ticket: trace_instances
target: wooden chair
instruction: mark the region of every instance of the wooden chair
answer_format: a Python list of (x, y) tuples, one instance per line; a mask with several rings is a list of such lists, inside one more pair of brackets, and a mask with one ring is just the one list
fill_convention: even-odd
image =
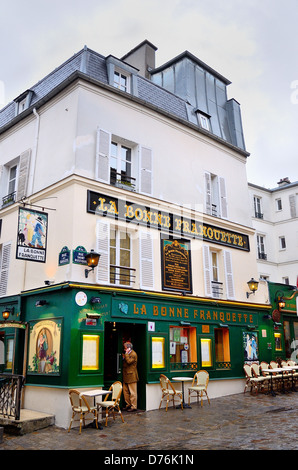
[(98, 407), (102, 407), (102, 409), (105, 409), (105, 426), (107, 426), (108, 418), (109, 414), (113, 414), (113, 418), (115, 421), (115, 412), (119, 413), (123, 423), (124, 423), (124, 420), (121, 412), (120, 405), (120, 400), (122, 392), (122, 383), (119, 381), (115, 381), (111, 386), (109, 390), (111, 391), (112, 395), (111, 399), (109, 401), (108, 399), (110, 395), (107, 394), (104, 400), (97, 403)]
[[(79, 434), (81, 434), (82, 424), (83, 422), (85, 427), (85, 419), (86, 421), (85, 415), (90, 414), (94, 414), (92, 419), (95, 423), (98, 429), (98, 421), (97, 406), (90, 406), (86, 398), (82, 395), (80, 395), (80, 392), (72, 388), (69, 392), (69, 396), (71, 404), (72, 410), (72, 415), (68, 431), (69, 433), (71, 428), (73, 421), (79, 421), (74, 419), (77, 414), (79, 415), (80, 426), (79, 429)], [(88, 420), (91, 420), (89, 417)]]
[(207, 393), (207, 389), (209, 381), (209, 374), (208, 372), (204, 370), (200, 370), (194, 375), (192, 385), (189, 387), (188, 392), (188, 404), (190, 404), (190, 397), (192, 393), (195, 393), (198, 401), (198, 398), (201, 397), (201, 406), (203, 406), (203, 394), (205, 393), (209, 404), (210, 406), (210, 401)]
[(159, 408), (160, 410), (162, 402), (165, 397), (167, 401), (166, 406), (166, 412), (168, 409), (168, 404), (170, 399), (172, 399), (173, 403), (173, 407), (175, 407), (175, 399), (176, 397), (180, 399), (181, 407), (182, 411), (183, 409), (183, 402), (182, 391), (178, 390), (176, 390), (171, 382), (165, 375), (161, 374), (160, 377), (160, 383), (162, 390), (162, 395)]

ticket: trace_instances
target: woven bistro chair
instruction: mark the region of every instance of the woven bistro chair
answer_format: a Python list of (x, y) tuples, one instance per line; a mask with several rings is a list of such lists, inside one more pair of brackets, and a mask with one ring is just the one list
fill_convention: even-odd
[(188, 404), (190, 404), (190, 398), (192, 393), (195, 393), (197, 398), (197, 402), (199, 397), (201, 398), (201, 406), (203, 406), (203, 394), (205, 393), (206, 397), (210, 406), (210, 401), (207, 393), (207, 389), (209, 381), (209, 374), (208, 372), (204, 370), (200, 370), (194, 375), (192, 385), (189, 387), (188, 392)]
[(262, 373), (260, 365), (256, 363), (252, 363), (251, 366), (252, 374), (253, 378), (260, 378), (263, 380), (259, 381), (259, 385), (258, 389), (264, 390), (265, 383), (267, 386), (267, 390), (269, 389), (270, 381), (271, 379), (270, 374), (264, 375)]
[(108, 400), (109, 395), (107, 394), (104, 400), (102, 401), (97, 402), (97, 406), (102, 407), (103, 411), (105, 408), (105, 426), (107, 426), (108, 418), (109, 414), (113, 414), (113, 418), (115, 421), (115, 412), (119, 413), (123, 423), (124, 423), (124, 420), (121, 412), (120, 405), (120, 400), (122, 392), (122, 383), (119, 381), (117, 381), (113, 383), (109, 389), (111, 391), (112, 395), (112, 396), (110, 400)]
[(161, 374), (160, 377), (160, 383), (162, 391), (162, 395), (159, 408), (160, 410), (163, 399), (167, 399), (166, 408), (166, 412), (168, 409), (168, 405), (170, 398), (173, 402), (173, 407), (175, 407), (175, 398), (178, 398), (180, 401), (182, 411), (183, 409), (183, 402), (182, 391), (175, 389), (175, 388), (171, 382), (165, 375)]
[(251, 365), (245, 363), (243, 367), (246, 379), (246, 385), (245, 383), (244, 394), (246, 390), (249, 385), (251, 388), (251, 392), (252, 394), (254, 389), (257, 395), (260, 385), (260, 383), (264, 383), (265, 377), (255, 377), (253, 374)]
[[(72, 410), (72, 415), (68, 431), (69, 433), (73, 422), (74, 421), (79, 421), (75, 419), (75, 415), (79, 415), (80, 426), (79, 429), (79, 434), (81, 434), (82, 424), (83, 422), (85, 427), (85, 419), (86, 421), (85, 415), (90, 414), (94, 414), (92, 419), (95, 423), (98, 429), (98, 421), (97, 406), (90, 406), (87, 400), (84, 396), (80, 395), (80, 392), (72, 388), (69, 392), (69, 396), (71, 404)], [(91, 420), (89, 417), (88, 420)]]

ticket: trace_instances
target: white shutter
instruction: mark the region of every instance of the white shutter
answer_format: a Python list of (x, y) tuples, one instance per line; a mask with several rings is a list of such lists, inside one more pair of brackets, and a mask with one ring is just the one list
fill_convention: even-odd
[(297, 216), (296, 211), (296, 196), (294, 195), (290, 195), (289, 198), (290, 208), (290, 212), (291, 218), (295, 218)]
[(0, 264), (0, 296), (5, 296), (7, 292), (8, 281), (9, 269), (11, 250), (11, 244), (10, 242), (8, 243), (4, 243), (2, 246)]
[(207, 297), (211, 297), (212, 295), (211, 280), (211, 272), (210, 259), (209, 248), (207, 245), (203, 245), (203, 262), (204, 274), (205, 290), (205, 294)]
[(152, 189), (153, 183), (152, 179), (153, 173), (153, 161), (152, 150), (148, 148), (144, 147), (139, 147), (139, 181), (140, 179), (139, 186), (139, 190), (140, 192), (148, 195), (152, 195), (153, 187)]
[(212, 208), (211, 189), (211, 174), (207, 172), (206, 171), (204, 175), (205, 185), (205, 212), (210, 215), (212, 215)]
[(97, 220), (96, 229), (96, 251), (101, 254), (99, 261), (98, 266), (96, 270), (96, 282), (100, 284), (105, 284), (109, 283), (110, 273), (110, 226), (109, 221), (101, 218)]
[(227, 205), (226, 188), (225, 180), (223, 177), (219, 177), (219, 187), (220, 199), (221, 217), (227, 219), (228, 217)]
[(231, 253), (228, 251), (224, 251), (224, 260), (225, 268), (226, 288), (226, 294), (228, 299), (233, 300), (235, 299), (234, 284), (233, 277), (232, 264)]
[(140, 255), (139, 253), (140, 265), (140, 287), (143, 289), (154, 289), (154, 273), (153, 268), (154, 270), (153, 261), (153, 240), (150, 232), (140, 231), (139, 234), (139, 238), (140, 242), (139, 247)]
[(26, 191), (27, 193), (27, 188), (29, 176), (30, 161), (31, 155), (31, 149), (29, 149), (21, 154), (20, 156), (18, 172), (17, 198), (15, 199), (18, 201), (27, 196)]
[(96, 149), (96, 158), (95, 179), (105, 183), (110, 183), (110, 154), (111, 134), (108, 132), (98, 128), (97, 130)]

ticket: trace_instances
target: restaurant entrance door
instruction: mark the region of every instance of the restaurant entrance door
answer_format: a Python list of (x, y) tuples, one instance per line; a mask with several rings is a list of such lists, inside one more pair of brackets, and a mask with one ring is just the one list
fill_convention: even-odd
[(139, 378), (138, 387), (138, 409), (146, 409), (146, 325), (140, 324), (130, 324), (118, 322), (105, 322), (104, 351), (104, 382), (105, 388), (109, 387), (114, 382), (118, 380), (122, 382), (122, 360), (123, 346), (124, 342), (128, 341), (132, 342), (134, 351), (137, 353), (138, 357), (138, 366), (137, 366)]

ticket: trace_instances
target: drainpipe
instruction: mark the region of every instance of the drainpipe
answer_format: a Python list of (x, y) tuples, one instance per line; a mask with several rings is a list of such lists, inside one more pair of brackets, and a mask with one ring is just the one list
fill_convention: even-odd
[(32, 156), (30, 166), (30, 171), (28, 185), (28, 193), (30, 196), (33, 192), (34, 178), (35, 174), (35, 170), (37, 151), (38, 146), (39, 134), (40, 117), (35, 108), (34, 107), (33, 112), (36, 118), (34, 143), (32, 150)]

